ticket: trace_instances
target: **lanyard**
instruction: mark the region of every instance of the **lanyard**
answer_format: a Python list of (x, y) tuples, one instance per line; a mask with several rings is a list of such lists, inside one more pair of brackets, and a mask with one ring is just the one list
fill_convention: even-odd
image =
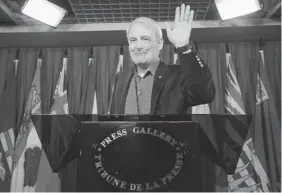
[(136, 98), (137, 112), (139, 116), (141, 113), (141, 111), (139, 101), (138, 86), (137, 80), (138, 76), (137, 78), (137, 74), (136, 72), (135, 79), (135, 88)]

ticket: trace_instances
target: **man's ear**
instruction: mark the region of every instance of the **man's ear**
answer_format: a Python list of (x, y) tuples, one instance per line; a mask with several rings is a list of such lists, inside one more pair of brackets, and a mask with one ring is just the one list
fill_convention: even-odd
[(159, 42), (159, 49), (160, 51), (163, 47), (164, 42), (163, 39), (160, 39)]

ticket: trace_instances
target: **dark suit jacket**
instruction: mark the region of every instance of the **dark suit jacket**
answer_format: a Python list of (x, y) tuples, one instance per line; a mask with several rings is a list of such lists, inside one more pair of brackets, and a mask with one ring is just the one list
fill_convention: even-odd
[[(209, 68), (199, 56), (195, 52), (190, 52), (192, 53), (179, 55), (180, 65), (166, 65), (162, 60), (157, 68), (154, 78), (151, 100), (151, 114), (184, 114), (189, 107), (201, 104), (211, 103), (214, 99), (215, 93), (215, 88)], [(125, 103), (130, 81), (133, 75), (133, 71), (132, 69), (119, 73), (116, 80), (111, 107), (111, 114), (124, 114)]]

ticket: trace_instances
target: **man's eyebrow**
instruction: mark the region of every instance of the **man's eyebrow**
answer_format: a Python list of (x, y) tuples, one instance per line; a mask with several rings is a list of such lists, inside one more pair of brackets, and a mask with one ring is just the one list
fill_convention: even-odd
[(150, 38), (151, 40), (151, 37), (146, 35), (140, 37), (143, 38)]
[[(143, 38), (147, 38), (151, 39), (151, 37), (146, 35), (140, 37)], [(135, 37), (129, 37), (128, 39), (130, 40), (134, 39), (138, 39)]]

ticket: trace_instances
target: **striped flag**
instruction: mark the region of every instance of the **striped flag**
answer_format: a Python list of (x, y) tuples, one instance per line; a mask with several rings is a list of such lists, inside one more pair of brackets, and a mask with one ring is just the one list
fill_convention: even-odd
[(13, 158), (14, 150), (15, 136), (14, 132), (16, 120), (16, 105), (15, 107), (16, 101), (16, 76), (15, 78), (17, 63), (18, 65), (18, 60), (15, 60), (15, 68), (11, 68), (9, 69), (3, 94), (0, 101), (0, 192), (9, 192), (10, 190), (11, 181), (13, 165)]
[(230, 53), (226, 53), (226, 58), (227, 72), (226, 77), (227, 75), (227, 86), (225, 89), (225, 108), (230, 114), (239, 115), (237, 114), (242, 115), (246, 114), (245, 112), (245, 108), (243, 102), (241, 90), (237, 79), (235, 68), (233, 63), (231, 54)]
[[(262, 191), (269, 191), (269, 189), (263, 189), (266, 187), (264, 183), (268, 183), (261, 179), (262, 176), (266, 176), (266, 172), (264, 170), (261, 166), (260, 162), (255, 152), (253, 144), (252, 137), (249, 137), (243, 145), (243, 149), (239, 159), (235, 173), (232, 175), (228, 175), (228, 188), (230, 192), (241, 191), (245, 192)], [(243, 103), (241, 90), (237, 78), (236, 73), (232, 59), (231, 53), (226, 53), (227, 77), (227, 86), (225, 92), (225, 108), (227, 112), (234, 115), (239, 114), (243, 115), (247, 113), (245, 113), (245, 107)]]
[(41, 143), (31, 119), (31, 114), (41, 114), (40, 84), (41, 70), (41, 66), (42, 60), (38, 58), (36, 71), (33, 79), (32, 86), (25, 109), (23, 119), (18, 135), (16, 142), (15, 151), (15, 162), (13, 171), (12, 175), (11, 192), (17, 191), (26, 192), (34, 192), (37, 178), (37, 175), (42, 146)]

